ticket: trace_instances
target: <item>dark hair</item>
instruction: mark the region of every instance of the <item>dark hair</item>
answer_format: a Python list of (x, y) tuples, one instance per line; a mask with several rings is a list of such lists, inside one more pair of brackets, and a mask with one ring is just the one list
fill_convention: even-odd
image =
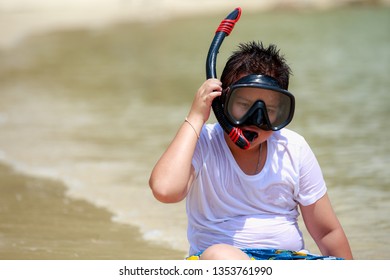
[(291, 69), (287, 64), (284, 56), (279, 54), (279, 51), (276, 46), (272, 44), (265, 48), (261, 42), (255, 42), (253, 41), (248, 43), (241, 43), (238, 48), (238, 50), (233, 53), (228, 60), (221, 75), (221, 81), (224, 88), (228, 87), (242, 76), (252, 74), (267, 75), (272, 77), (278, 81), (280, 87), (288, 91), (289, 80), (289, 76), (291, 73)]

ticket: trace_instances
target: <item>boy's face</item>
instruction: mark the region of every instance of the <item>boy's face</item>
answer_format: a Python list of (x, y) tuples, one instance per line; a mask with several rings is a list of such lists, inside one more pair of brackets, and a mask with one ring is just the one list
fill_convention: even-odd
[[(273, 131), (278, 131), (290, 123), (293, 117), (295, 105), (295, 100), (293, 95), (285, 89), (281, 88), (277, 81), (272, 76), (257, 74), (240, 74), (238, 79), (224, 89), (222, 95), (223, 105), (222, 107), (224, 120), (220, 125), (225, 125), (224, 129), (232, 140), (235, 143), (241, 148), (246, 149), (251, 146), (256, 146), (256, 143), (262, 143), (271, 136)], [(246, 147), (242, 147), (241, 143), (245, 143)], [(237, 144), (238, 140), (242, 141)]]
[[(264, 106), (260, 106), (260, 109), (255, 110), (253, 113), (253, 118), (260, 124), (262, 123), (262, 119), (266, 117), (270, 123), (274, 123), (277, 118), (280, 101), (279, 96), (275, 94), (270, 90), (246, 87), (244, 88), (240, 88), (233, 93), (230, 99), (228, 111), (236, 119), (242, 119), (251, 109), (256, 102), (262, 102)], [(273, 131), (271, 130), (265, 130), (261, 128), (261, 125), (249, 124), (240, 126), (240, 127), (244, 135), (251, 143), (251, 148), (267, 140), (272, 135)]]

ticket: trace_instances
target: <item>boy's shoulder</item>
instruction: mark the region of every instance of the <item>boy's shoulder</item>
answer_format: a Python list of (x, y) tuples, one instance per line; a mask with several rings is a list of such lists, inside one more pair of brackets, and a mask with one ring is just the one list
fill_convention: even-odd
[(296, 132), (292, 130), (285, 128), (281, 129), (281, 130), (274, 132), (270, 138), (271, 141), (275, 141), (280, 143), (291, 144), (300, 144), (304, 142), (306, 142), (303, 136)]
[(202, 133), (204, 130), (204, 133), (208, 134), (210, 137), (210, 135), (214, 135), (218, 134), (223, 133), (223, 129), (222, 128), (219, 124), (220, 123), (208, 123), (204, 125), (202, 129)]

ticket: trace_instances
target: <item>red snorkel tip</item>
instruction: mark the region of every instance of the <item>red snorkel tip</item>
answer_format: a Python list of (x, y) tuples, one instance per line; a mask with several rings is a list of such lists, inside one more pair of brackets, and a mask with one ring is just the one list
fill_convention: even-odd
[(232, 12), (221, 22), (216, 31), (216, 33), (221, 32), (227, 33), (226, 34), (226, 36), (229, 36), (234, 27), (236, 22), (239, 20), (241, 15), (241, 11), (242, 11), (240, 7), (238, 7)]

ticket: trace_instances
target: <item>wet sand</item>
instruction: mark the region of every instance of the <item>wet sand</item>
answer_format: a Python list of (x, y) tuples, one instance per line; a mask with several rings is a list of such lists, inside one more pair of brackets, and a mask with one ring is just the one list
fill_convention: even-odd
[(145, 260), (154, 259), (183, 259), (185, 252), (176, 251), (143, 241), (137, 228), (111, 221), (111, 214), (105, 210), (94, 206), (82, 200), (73, 200), (65, 196), (66, 188), (57, 182), (45, 179), (25, 176), (18, 173), (6, 166), (0, 164), (0, 260), (16, 260), (27, 259), (45, 260), (68, 259), (77, 260), (87, 259), (96, 260), (137, 259)]

